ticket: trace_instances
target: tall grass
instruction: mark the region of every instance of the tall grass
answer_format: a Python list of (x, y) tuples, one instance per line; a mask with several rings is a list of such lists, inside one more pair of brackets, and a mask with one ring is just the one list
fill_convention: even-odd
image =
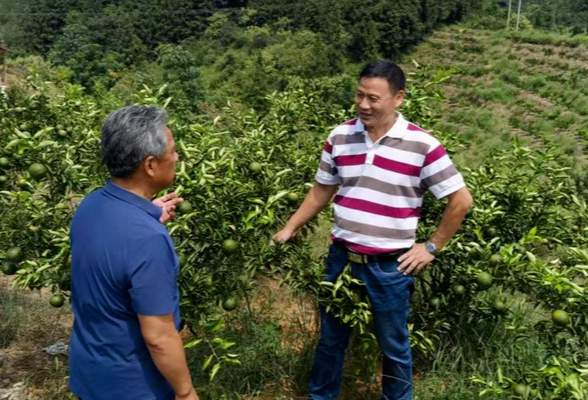
[(5, 278), (0, 278), (0, 354), (4, 355), (3, 364), (0, 368), (0, 372), (5, 371), (4, 377), (9, 379), (9, 385), (19, 382), (24, 382), (25, 386), (36, 390), (42, 400), (59, 400), (72, 398), (67, 388), (67, 356), (50, 356), (41, 350), (59, 340), (68, 340), (71, 323), (71, 315), (68, 304), (58, 310), (54, 309), (48, 304), (46, 295), (20, 290), (13, 290), (7, 287), (7, 282)]

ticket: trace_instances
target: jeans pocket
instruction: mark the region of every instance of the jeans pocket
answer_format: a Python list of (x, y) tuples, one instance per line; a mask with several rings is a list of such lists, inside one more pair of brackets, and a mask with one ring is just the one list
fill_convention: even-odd
[(373, 264), (375, 269), (381, 274), (391, 277), (399, 276), (403, 274), (398, 270), (399, 262), (397, 261), (386, 261), (384, 262), (377, 262)]

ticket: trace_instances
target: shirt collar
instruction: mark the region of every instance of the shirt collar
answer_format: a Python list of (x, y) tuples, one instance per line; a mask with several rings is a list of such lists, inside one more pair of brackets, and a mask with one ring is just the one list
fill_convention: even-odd
[[(403, 139), (406, 131), (408, 127), (408, 121), (404, 119), (403, 115), (399, 112), (397, 112), (397, 119), (393, 126), (390, 129), (384, 136), (399, 139)], [(358, 117), (355, 124), (355, 132), (367, 132), (363, 124)]]
[(109, 194), (121, 200), (140, 208), (158, 220), (160, 220), (163, 210), (148, 200), (142, 197), (120, 187), (115, 184), (109, 179), (105, 185), (104, 190)]

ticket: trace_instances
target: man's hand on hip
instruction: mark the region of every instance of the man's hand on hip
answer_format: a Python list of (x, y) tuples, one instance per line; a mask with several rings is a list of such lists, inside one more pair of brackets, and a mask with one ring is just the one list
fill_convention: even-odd
[(398, 258), (400, 264), (397, 270), (402, 272), (406, 275), (412, 274), (416, 275), (421, 272), (423, 268), (434, 260), (435, 256), (428, 252), (424, 243), (418, 243), (413, 246), (410, 250)]

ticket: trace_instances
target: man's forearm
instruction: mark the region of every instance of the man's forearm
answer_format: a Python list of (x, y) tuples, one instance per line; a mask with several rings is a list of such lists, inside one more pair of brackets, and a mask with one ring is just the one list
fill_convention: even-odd
[(177, 396), (185, 396), (190, 393), (193, 389), (191, 378), (187, 363), (182, 341), (179, 333), (175, 332), (169, 336), (161, 338), (157, 344), (148, 344), (148, 348), (155, 364), (158, 369), (174, 389)]
[(290, 219), (286, 225), (286, 228), (290, 229), (295, 232), (296, 231), (306, 224), (318, 214), (328, 205), (336, 191), (337, 186), (328, 186), (316, 184), (314, 185), (305, 198), (302, 204), (295, 214)]
[(463, 189), (459, 192), (451, 199), (444, 212), (441, 223), (435, 233), (431, 236), (430, 241), (435, 244), (438, 250), (442, 249), (451, 239), (459, 229), (466, 215), (472, 204), (472, 199), (468, 189)]

